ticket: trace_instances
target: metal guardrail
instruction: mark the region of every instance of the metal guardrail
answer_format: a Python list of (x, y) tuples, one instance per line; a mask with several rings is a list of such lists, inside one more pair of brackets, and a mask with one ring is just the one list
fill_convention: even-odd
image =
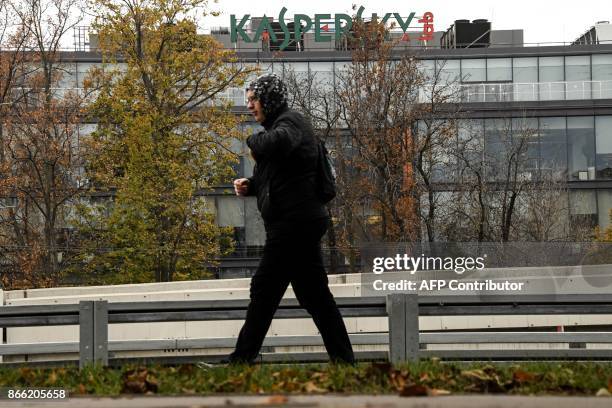
[[(515, 296), (509, 295), (493, 296), (427, 296), (419, 297), (415, 294), (395, 294), (385, 297), (337, 298), (336, 303), (344, 317), (388, 317), (389, 333), (352, 334), (352, 344), (380, 345), (389, 344), (389, 352), (379, 351), (357, 352), (357, 359), (388, 359), (393, 362), (408, 361), (434, 356), (451, 359), (490, 359), (585, 358), (612, 359), (612, 349), (578, 348), (539, 350), (502, 350), (498, 349), (468, 350), (428, 350), (420, 348), (422, 344), (430, 344), (550, 343), (576, 343), (580, 346), (586, 343), (612, 343), (612, 333), (606, 332), (481, 332), (419, 333), (418, 316), (528, 315), (589, 314), (612, 314), (612, 300), (609, 295), (531, 295)], [(108, 341), (108, 325), (118, 323), (230, 320), (240, 320), (245, 318), (248, 299), (233, 300), (132, 302), (82, 301), (78, 304), (31, 306), (0, 306), (0, 327), (22, 327), (79, 324), (79, 342), (0, 344), (0, 355), (10, 355), (78, 352), (80, 368), (95, 361), (108, 366), (109, 359), (123, 362), (142, 359), (119, 359), (114, 356), (115, 351), (158, 350), (173, 348), (209, 348), (234, 347), (235, 338), (180, 339), (152, 340)], [(310, 346), (323, 345), (320, 336), (279, 336), (265, 339), (264, 346)], [(296, 353), (290, 354), (274, 353), (262, 355), (262, 361), (326, 361), (326, 353)], [(294, 298), (282, 301), (274, 318), (304, 318), (310, 316)], [(175, 357), (174, 362), (200, 360), (218, 361), (222, 356), (200, 356)]]

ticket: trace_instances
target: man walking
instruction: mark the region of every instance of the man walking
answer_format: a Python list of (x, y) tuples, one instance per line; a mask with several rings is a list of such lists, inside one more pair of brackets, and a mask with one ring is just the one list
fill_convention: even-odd
[(276, 74), (265, 74), (250, 84), (247, 90), (248, 109), (265, 130), (248, 137), (247, 144), (256, 163), (253, 177), (234, 180), (235, 193), (240, 196), (255, 195), (265, 225), (266, 239), (261, 262), (251, 281), (250, 292), (250, 301), (245, 322), (240, 332), (235, 350), (230, 356), (230, 362), (253, 362), (258, 354), (275, 312), (282, 297), (290, 283), (299, 302), (311, 315), (321, 334), (331, 361), (354, 364), (354, 356), (345, 325), (328, 286), (328, 281), (323, 264), (320, 242), (330, 222), (326, 209), (317, 195), (315, 183), (318, 145), (310, 123), (299, 113), (287, 108), (287, 88)]

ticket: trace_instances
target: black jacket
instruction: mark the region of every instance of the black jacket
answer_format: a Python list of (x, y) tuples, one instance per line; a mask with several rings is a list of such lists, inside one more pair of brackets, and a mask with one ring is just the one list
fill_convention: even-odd
[(316, 139), (310, 124), (303, 115), (295, 111), (285, 108), (263, 123), (265, 130), (252, 135), (246, 140), (256, 162), (253, 175), (249, 180), (248, 195), (256, 195), (258, 207), (265, 222), (304, 221), (326, 217), (327, 212), (317, 195), (315, 188), (317, 149)]

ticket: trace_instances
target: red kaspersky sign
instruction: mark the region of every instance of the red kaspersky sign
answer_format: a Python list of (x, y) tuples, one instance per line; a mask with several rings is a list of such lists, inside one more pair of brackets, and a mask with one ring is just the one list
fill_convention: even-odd
[[(330, 42), (333, 35), (329, 33), (329, 25), (322, 22), (332, 20), (332, 14), (315, 14), (314, 19), (304, 14), (294, 14), (294, 32), (292, 37), (284, 19), (288, 8), (282, 7), (278, 17), (278, 21), (285, 38), (278, 49), (282, 50), (288, 45), (291, 38), (302, 38), (302, 34), (314, 29), (314, 38), (316, 42)], [(272, 41), (277, 41), (277, 38), (266, 15), (265, 14), (252, 39), (245, 30), (244, 26), (250, 18), (249, 14), (244, 15), (239, 21), (233, 13), (230, 17), (230, 34), (231, 42), (237, 42), (239, 37), (246, 43), (259, 42), (264, 31), (269, 33)], [(412, 11), (405, 20), (398, 12), (385, 14), (381, 21), (384, 25), (392, 18), (403, 31), (402, 41), (410, 41), (407, 31), (415, 17), (416, 13)], [(335, 40), (339, 41), (343, 34), (348, 34), (353, 22), (352, 16), (338, 12), (333, 18), (335, 30)], [(424, 12), (422, 17), (417, 19), (418, 23), (422, 25), (422, 33), (418, 39), (424, 41), (433, 40), (433, 26), (434, 18), (432, 12)], [(361, 6), (358, 10), (356, 16), (357, 20), (361, 19), (365, 7)], [(377, 14), (373, 13), (372, 19), (378, 19)]]

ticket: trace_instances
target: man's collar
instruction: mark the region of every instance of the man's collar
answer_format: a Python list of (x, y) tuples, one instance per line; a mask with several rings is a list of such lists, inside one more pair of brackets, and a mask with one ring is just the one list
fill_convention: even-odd
[(272, 126), (279, 116), (289, 110), (287, 106), (284, 106), (284, 107), (278, 110), (273, 114), (269, 116), (265, 116), (267, 117), (261, 125), (267, 130), (272, 127)]

